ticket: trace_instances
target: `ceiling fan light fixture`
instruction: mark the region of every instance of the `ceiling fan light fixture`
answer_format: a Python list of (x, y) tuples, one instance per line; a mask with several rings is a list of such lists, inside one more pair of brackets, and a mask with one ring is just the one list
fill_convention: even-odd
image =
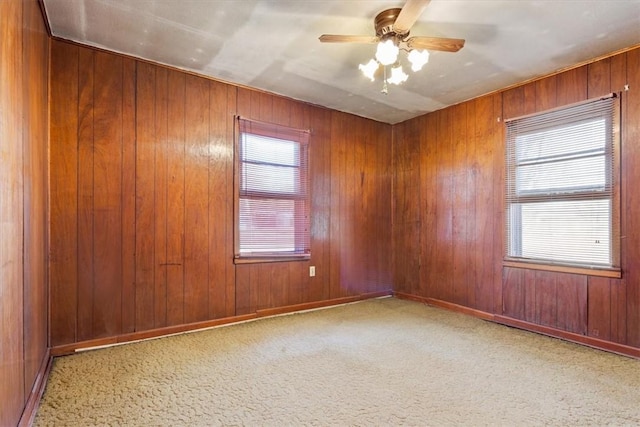
[(429, 57), (429, 52), (426, 50), (411, 50), (408, 55), (408, 59), (411, 64), (412, 71), (416, 72), (421, 70), (426, 63), (428, 63)]
[(376, 61), (376, 60), (372, 59), (366, 64), (360, 64), (359, 67), (363, 74), (373, 82), (375, 79), (375, 74), (378, 69), (380, 64)]
[(393, 64), (397, 61), (398, 56), (399, 52), (399, 47), (395, 43), (393, 39), (389, 38), (385, 40), (378, 43), (376, 52), (375, 57), (379, 63), (385, 66)]
[(360, 64), (359, 68), (367, 78), (375, 82), (375, 75), (382, 65), (382, 80), (383, 84), (382, 93), (388, 94), (388, 83), (399, 85), (407, 80), (408, 76), (400, 66), (399, 57), (400, 49), (404, 50), (413, 72), (420, 71), (429, 59), (430, 51), (458, 52), (464, 45), (466, 40), (440, 37), (418, 36), (409, 36), (411, 29), (430, 0), (405, 0), (403, 8), (396, 7), (384, 10), (378, 13), (374, 20), (375, 36), (324, 34), (320, 36), (320, 41), (324, 43), (350, 43), (377, 44), (375, 57), (366, 64)]
[(404, 72), (401, 65), (397, 64), (391, 68), (391, 76), (386, 80), (390, 83), (398, 85), (404, 82), (408, 79), (408, 75)]

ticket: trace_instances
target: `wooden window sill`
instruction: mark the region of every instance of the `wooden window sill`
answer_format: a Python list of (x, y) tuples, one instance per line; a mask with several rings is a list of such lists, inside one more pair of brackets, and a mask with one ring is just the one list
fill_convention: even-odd
[(268, 256), (262, 257), (256, 256), (238, 257), (234, 258), (234, 264), (247, 264), (266, 263), (285, 262), (308, 261), (310, 260), (310, 256), (308, 253), (307, 255), (295, 256)]
[(586, 275), (613, 278), (622, 278), (622, 273), (621, 269), (611, 268), (610, 269), (604, 268), (594, 268), (548, 264), (532, 262), (517, 261), (507, 260), (503, 260), (503, 267), (521, 268), (524, 269), (550, 271), (555, 272)]

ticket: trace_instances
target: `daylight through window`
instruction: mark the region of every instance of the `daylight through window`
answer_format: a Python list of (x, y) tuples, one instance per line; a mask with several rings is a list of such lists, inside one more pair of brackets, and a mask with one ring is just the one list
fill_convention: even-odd
[(309, 132), (275, 125), (239, 119), (240, 135), (238, 149), (238, 217), (236, 248), (236, 258), (249, 257), (297, 257), (308, 258), (310, 250), (308, 179), (308, 146)]
[(617, 99), (613, 96), (507, 121), (506, 232), (507, 259), (595, 268), (618, 268), (619, 215), (617, 189), (618, 160), (617, 135)]

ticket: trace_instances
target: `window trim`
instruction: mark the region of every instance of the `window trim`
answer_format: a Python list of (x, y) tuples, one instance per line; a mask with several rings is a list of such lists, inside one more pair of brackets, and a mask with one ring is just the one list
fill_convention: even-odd
[[(510, 122), (540, 115), (568, 109), (590, 103), (607, 99), (613, 99), (612, 108), (611, 133), (612, 137), (610, 150), (612, 173), (606, 177), (611, 177), (612, 181), (611, 202), (611, 252), (612, 266), (601, 266), (568, 262), (517, 257), (509, 256), (508, 252), (509, 248), (508, 243), (512, 237), (508, 229), (509, 223), (507, 219), (509, 203), (507, 195), (509, 191), (508, 187), (509, 173), (515, 173), (515, 168), (511, 171), (505, 162), (504, 224), (505, 242), (502, 267), (522, 268), (534, 270), (540, 270), (614, 278), (622, 278), (621, 257), (621, 213), (620, 186), (621, 180), (620, 155), (621, 141), (620, 135), (621, 105), (621, 93), (611, 93), (607, 95), (561, 106), (555, 108), (511, 118), (504, 120), (505, 126), (505, 144), (508, 144), (506, 125)], [(505, 155), (509, 156), (509, 149), (508, 145), (505, 147)], [(563, 199), (558, 196), (549, 196), (549, 199)], [(520, 198), (527, 199), (526, 195)], [(512, 177), (513, 183), (516, 179)]]
[[(311, 215), (309, 151), (310, 130), (294, 128), (277, 124), (247, 118), (236, 115), (234, 119), (234, 238), (234, 255), (233, 260), (234, 264), (245, 264), (302, 261), (307, 261), (311, 258), (310, 249), (311, 240), (310, 217), (308, 221), (309, 229), (309, 245), (305, 252), (262, 252), (240, 253), (240, 226), (241, 172), (241, 162), (240, 147), (242, 135), (241, 128), (241, 120), (265, 128), (270, 127), (275, 129), (273, 133), (267, 132), (263, 133), (257, 132), (253, 134), (276, 139), (297, 142), (304, 150), (301, 154), (301, 163), (305, 162), (306, 176), (300, 178), (300, 183), (304, 188), (305, 198), (308, 204), (307, 212)], [(279, 193), (261, 192), (255, 192), (256, 196), (268, 198), (274, 196), (273, 198), (299, 201), (302, 200), (299, 196), (290, 194), (284, 195)], [(306, 134), (306, 141), (286, 137), (295, 134)], [(300, 231), (296, 228), (296, 236), (294, 240), (298, 241)]]

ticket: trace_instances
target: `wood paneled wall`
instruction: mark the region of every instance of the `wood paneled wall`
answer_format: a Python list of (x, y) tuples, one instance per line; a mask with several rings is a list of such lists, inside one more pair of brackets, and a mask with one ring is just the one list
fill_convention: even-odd
[(48, 355), (48, 329), (46, 255), (47, 239), (47, 154), (48, 116), (47, 103), (49, 42), (42, 14), (37, 1), (0, 1), (0, 271), (0, 426), (16, 425), (19, 421), (43, 363)]
[[(634, 188), (640, 177), (640, 49), (636, 49), (498, 93), (476, 99), (399, 124), (394, 126), (395, 202), (394, 206), (395, 290), (420, 297), (431, 298), (559, 330), (640, 348), (640, 197)], [(611, 279), (582, 275), (502, 267), (503, 249), (503, 216), (504, 120), (611, 93), (622, 92), (621, 143), (622, 279)], [(623, 91), (627, 83), (631, 90)]]
[[(392, 288), (391, 243), (391, 126), (272, 95), (211, 80), (137, 60), (55, 40), (52, 45), (51, 132), (51, 339), (54, 346), (183, 324), (257, 312), (266, 309), (387, 290)], [(311, 129), (310, 156), (312, 210), (311, 261), (234, 265), (233, 260), (233, 203), (234, 115), (285, 125)], [(309, 277), (309, 265), (316, 266), (316, 277)]]
[(500, 275), (499, 262), (501, 255), (502, 168), (500, 163), (504, 153), (501, 145), (502, 131), (498, 121), (502, 105), (500, 95), (493, 95), (471, 101), (399, 124), (394, 127), (394, 164), (396, 168), (394, 215), (395, 291), (438, 299), (490, 312), (497, 310), (501, 303)]

